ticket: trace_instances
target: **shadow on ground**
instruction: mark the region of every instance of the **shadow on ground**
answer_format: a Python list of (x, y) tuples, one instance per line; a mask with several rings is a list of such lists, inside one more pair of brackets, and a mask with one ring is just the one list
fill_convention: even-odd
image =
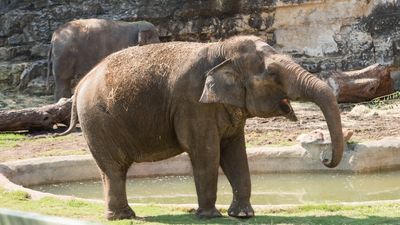
[(388, 217), (370, 216), (366, 216), (362, 218), (356, 218), (343, 216), (339, 215), (325, 216), (269, 216), (267, 215), (257, 216), (250, 219), (238, 219), (225, 216), (221, 218), (202, 220), (197, 219), (193, 214), (181, 214), (177, 215), (166, 215), (152, 216), (143, 218), (143, 221), (150, 222), (154, 222), (168, 224), (294, 224), (298, 225), (309, 224), (358, 224), (362, 225), (375, 224), (400, 224), (400, 217)]

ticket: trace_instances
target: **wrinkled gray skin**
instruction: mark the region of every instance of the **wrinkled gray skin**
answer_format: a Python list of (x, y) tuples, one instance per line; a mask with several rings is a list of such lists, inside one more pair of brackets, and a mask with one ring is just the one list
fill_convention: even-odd
[(131, 46), (160, 42), (157, 30), (154, 25), (146, 21), (132, 22), (127, 22), (97, 19), (82, 19), (69, 22), (65, 24), (55, 31), (52, 36), (51, 45), (48, 56), (48, 79), (52, 70), (55, 82), (55, 100), (58, 101), (61, 97), (71, 98), (71, 81), (75, 78), (80, 78), (84, 75), (106, 56), (112, 53)]
[(342, 157), (343, 149), (343, 140), (340, 115), (334, 94), (326, 84), (309, 73), (289, 58), (279, 54), (262, 40), (253, 36), (238, 36), (219, 43), (194, 43), (176, 42), (157, 44), (126, 49), (111, 55), (94, 68), (79, 84), (74, 95), (70, 128), (64, 134), (69, 133), (75, 125), (78, 117), (87, 143), (101, 171), (106, 199), (108, 219), (118, 219), (131, 218), (136, 215), (128, 205), (125, 188), (126, 174), (132, 163), (158, 161), (186, 152), (190, 156), (199, 204), (196, 215), (202, 218), (218, 217), (222, 214), (215, 208), (218, 171), (220, 165), (230, 183), (233, 191), (233, 200), (227, 214), (236, 217), (250, 217), (255, 215), (250, 203), (251, 182), (245, 148), (244, 127), (246, 119), (252, 117), (270, 117), (283, 115), (292, 120), (297, 120), (287, 99), (313, 101), (321, 108), (327, 121), (333, 144), (332, 160), (324, 160), (324, 165), (331, 168), (338, 165)]

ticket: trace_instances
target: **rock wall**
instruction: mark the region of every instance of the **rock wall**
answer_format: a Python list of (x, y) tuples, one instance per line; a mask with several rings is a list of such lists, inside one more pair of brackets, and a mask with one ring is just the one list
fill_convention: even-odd
[(315, 73), (322, 73), (328, 70), (346, 70), (359, 69), (377, 62), (392, 65), (393, 69), (393, 77), (400, 77), (396, 71), (400, 64), (400, 2), (396, 0), (230, 0), (207, 0), (203, 1), (187, 0), (154, 0), (150, 1), (112, 0), (0, 0), (0, 90), (5, 91), (18, 89), (31, 94), (47, 94), (45, 87), (46, 67), (46, 57), (52, 32), (62, 24), (73, 19), (94, 17), (128, 21), (147, 20), (155, 24), (159, 30), (163, 41), (181, 40), (200, 41), (213, 41), (239, 34), (254, 34), (260, 36), (277, 49), (293, 56), (308, 70)]

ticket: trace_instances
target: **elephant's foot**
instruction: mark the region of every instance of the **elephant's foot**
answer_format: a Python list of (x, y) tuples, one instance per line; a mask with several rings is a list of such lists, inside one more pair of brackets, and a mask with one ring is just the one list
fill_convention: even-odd
[(106, 218), (109, 220), (117, 220), (128, 219), (132, 219), (136, 217), (135, 212), (128, 206), (124, 207), (126, 208), (115, 210), (108, 210), (106, 213)]
[(254, 211), (250, 203), (243, 204), (243, 203), (241, 204), (237, 202), (233, 202), (228, 210), (228, 215), (234, 217), (242, 218), (246, 218), (253, 217), (254, 215)]
[(204, 219), (208, 219), (218, 217), (222, 217), (222, 214), (214, 207), (215, 208), (207, 209), (203, 209), (201, 208), (197, 209), (195, 215), (199, 218)]

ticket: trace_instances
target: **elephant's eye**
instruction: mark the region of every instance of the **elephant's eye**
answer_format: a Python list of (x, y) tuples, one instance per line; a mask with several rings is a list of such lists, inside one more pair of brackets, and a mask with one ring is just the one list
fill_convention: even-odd
[(281, 100), (279, 104), (280, 109), (286, 114), (288, 114), (292, 112), (293, 111), (291, 107), (288, 99), (285, 98)]
[(274, 74), (269, 71), (265, 69), (264, 69), (262, 73), (262, 77), (265, 78), (275, 77), (274, 76)]
[(262, 76), (264, 79), (269, 80), (269, 81), (274, 83), (276, 86), (276, 84), (280, 84), (279, 82), (279, 78), (277, 74), (274, 72), (267, 70), (265, 70)]

